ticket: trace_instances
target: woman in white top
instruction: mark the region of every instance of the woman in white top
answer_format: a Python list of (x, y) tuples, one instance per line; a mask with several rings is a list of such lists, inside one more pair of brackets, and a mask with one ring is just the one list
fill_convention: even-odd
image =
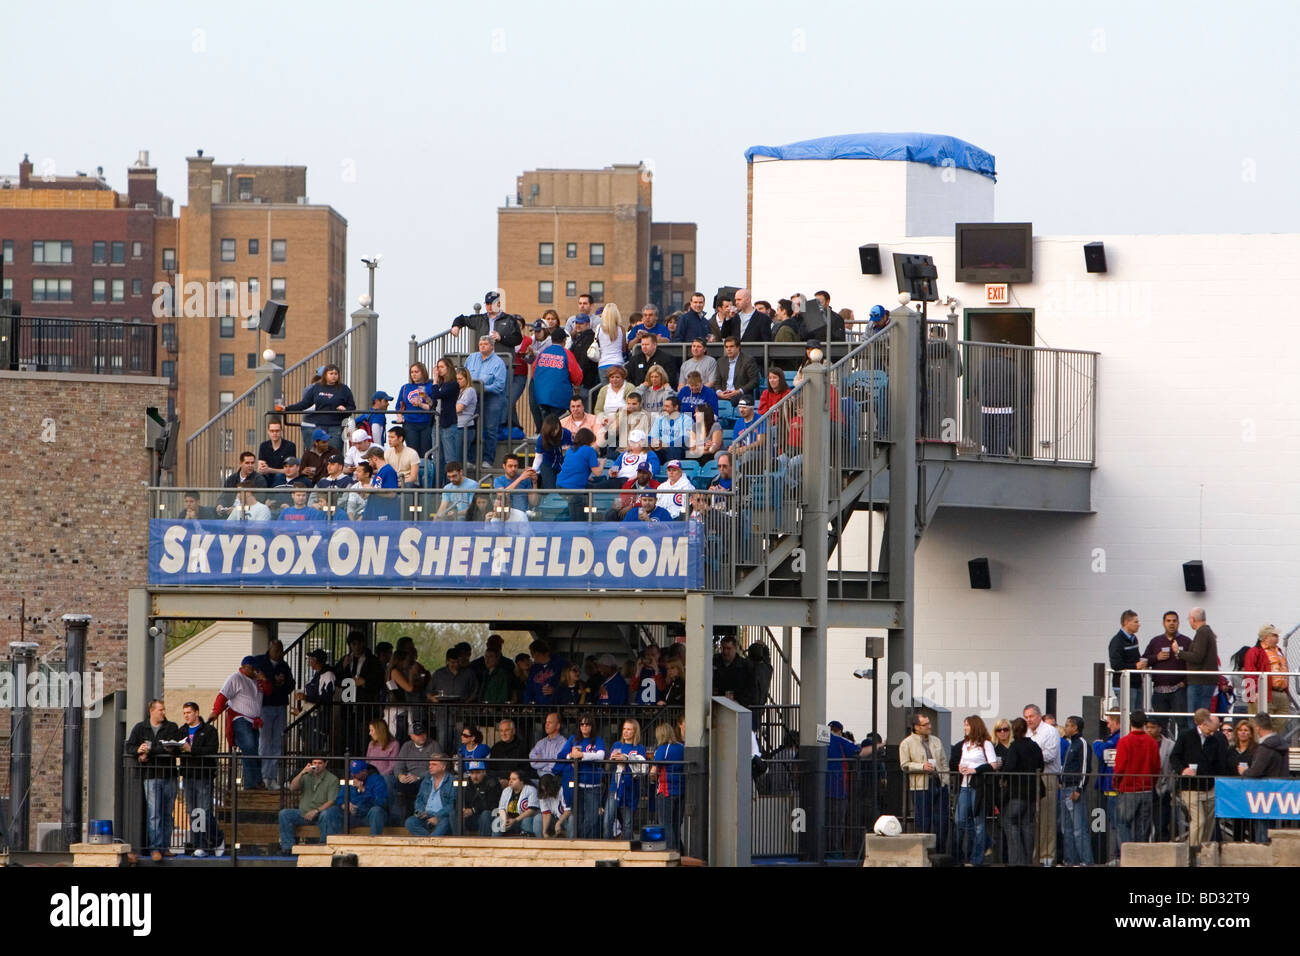
[(626, 382), (626, 369), (620, 363), (606, 370), (602, 368), (602, 377), (607, 377), (607, 382), (598, 390), (593, 412), (607, 435), (617, 435), (617, 424), (619, 413), (627, 406), (627, 396), (635, 389)]
[[(958, 859), (967, 865), (983, 865), (987, 845), (984, 815), (991, 809), (981, 797), (989, 788), (978, 782), (977, 775), (998, 769), (1001, 763), (983, 720), (978, 715), (971, 715), (964, 720), (964, 738), (961, 745), (961, 755), (958, 766), (961, 782), (958, 799), (957, 818), (959, 832)], [(963, 848), (967, 852), (963, 859)]]
[(608, 380), (609, 372), (614, 366), (623, 366), (626, 342), (626, 329), (619, 309), (615, 303), (608, 303), (601, 309), (600, 324), (596, 327), (595, 341), (600, 353), (598, 361), (600, 381), (603, 386)]

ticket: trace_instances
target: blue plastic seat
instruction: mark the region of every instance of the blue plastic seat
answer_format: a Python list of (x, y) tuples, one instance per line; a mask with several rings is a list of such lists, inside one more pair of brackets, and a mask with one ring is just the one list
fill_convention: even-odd
[(567, 497), (553, 493), (545, 496), (539, 503), (537, 507), (537, 521), (564, 521), (569, 519), (569, 510)]

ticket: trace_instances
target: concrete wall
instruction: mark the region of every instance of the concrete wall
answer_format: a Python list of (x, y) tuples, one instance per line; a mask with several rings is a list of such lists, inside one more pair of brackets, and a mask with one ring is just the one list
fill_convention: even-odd
[[(1143, 643), (1158, 631), (1161, 612), (1205, 605), (1224, 661), (1268, 622), (1286, 630), (1300, 620), (1291, 585), (1300, 566), (1300, 508), (1292, 491), (1300, 454), (1300, 368), (1290, 327), (1294, 305), (1280, 293), (1300, 279), (1300, 235), (1087, 235), (1034, 238), (1034, 282), (1011, 287), (1012, 305), (1035, 309), (1037, 345), (1098, 351), (1097, 466), (1092, 479), (1093, 516), (941, 509), (917, 550), (916, 658), (924, 670), (982, 673), (987, 689), (997, 677), (997, 715), (1011, 716), (1055, 686), (1061, 711), (1075, 712), (1125, 607), (1141, 614)], [(755, 296), (768, 298), (817, 283), (861, 315), (875, 302), (898, 302), (891, 267), (880, 277), (861, 276), (854, 250), (864, 241), (881, 241), (885, 263), (894, 250), (932, 254), (939, 269), (939, 293), (959, 297), (963, 309), (985, 307), (983, 286), (955, 283), (951, 224), (935, 237), (889, 240), (855, 225), (843, 208), (867, 204), (866, 177), (852, 167), (866, 163), (841, 161), (849, 170), (827, 170), (833, 163), (777, 163), (756, 167)], [(836, 635), (831, 646), (830, 716), (866, 730), (870, 687), (848, 676), (861, 654), (861, 631)], [(1198, 557), (1205, 561), (1208, 593), (1192, 596), (1183, 589), (1181, 563)], [(971, 591), (965, 562), (980, 555), (992, 562), (994, 590)], [(1110, 272), (1086, 274), (1081, 245), (1104, 240)], [(897, 211), (881, 174), (875, 202)], [(865, 563), (864, 532), (850, 552)], [(837, 201), (835, 191), (855, 192)]]

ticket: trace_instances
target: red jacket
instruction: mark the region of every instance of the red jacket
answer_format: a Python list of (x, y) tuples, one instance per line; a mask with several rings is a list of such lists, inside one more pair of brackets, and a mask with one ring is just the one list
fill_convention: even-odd
[(1133, 730), (1118, 741), (1114, 767), (1113, 788), (1116, 792), (1145, 792), (1152, 791), (1161, 771), (1159, 746), (1153, 738), (1142, 730)]

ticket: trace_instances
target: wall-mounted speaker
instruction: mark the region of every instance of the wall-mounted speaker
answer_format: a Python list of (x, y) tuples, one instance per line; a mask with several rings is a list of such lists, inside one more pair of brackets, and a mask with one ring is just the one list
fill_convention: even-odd
[(858, 247), (862, 275), (878, 275), (882, 273), (882, 267), (880, 253), (878, 244), (865, 244)]
[(968, 568), (971, 589), (991, 589), (991, 581), (989, 560), (984, 557), (969, 560)]
[(1202, 560), (1186, 561), (1182, 566), (1185, 588), (1189, 592), (1201, 593), (1206, 591), (1204, 566)]
[(1087, 273), (1107, 273), (1107, 267), (1104, 244), (1103, 242), (1097, 241), (1084, 244), (1085, 265)]
[(268, 300), (263, 309), (258, 326), (265, 330), (271, 335), (277, 335), (282, 332), (286, 318), (287, 306), (284, 302), (273, 300)]

